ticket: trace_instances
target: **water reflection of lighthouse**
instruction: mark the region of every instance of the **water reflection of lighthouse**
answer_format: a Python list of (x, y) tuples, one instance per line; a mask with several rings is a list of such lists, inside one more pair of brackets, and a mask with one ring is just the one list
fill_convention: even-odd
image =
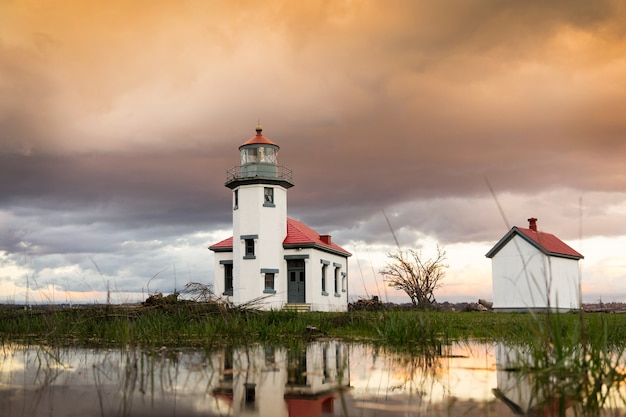
[(213, 390), (213, 395), (230, 403), (232, 415), (239, 416), (256, 416), (313, 417), (333, 412), (335, 399), (349, 386), (349, 371), (347, 345), (337, 341), (326, 341), (313, 343), (296, 345), (290, 348), (266, 346), (256, 346), (236, 349), (224, 348), (218, 358), (219, 383)]

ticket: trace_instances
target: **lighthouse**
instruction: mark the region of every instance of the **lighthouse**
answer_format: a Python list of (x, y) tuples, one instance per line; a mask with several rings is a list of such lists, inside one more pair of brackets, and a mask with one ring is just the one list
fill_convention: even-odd
[(263, 135), (262, 126), (257, 126), (255, 135), (239, 146), (240, 163), (227, 171), (225, 186), (232, 191), (232, 214), (233, 236), (209, 247), (215, 254), (215, 291), (218, 296), (227, 297), (235, 306), (258, 299), (260, 307), (269, 309), (290, 308), (301, 310), (345, 311), (347, 307), (347, 274), (349, 253), (334, 243), (328, 235), (321, 235), (302, 223), (287, 216), (287, 192), (293, 186), (291, 170), (278, 163), (279, 145)]

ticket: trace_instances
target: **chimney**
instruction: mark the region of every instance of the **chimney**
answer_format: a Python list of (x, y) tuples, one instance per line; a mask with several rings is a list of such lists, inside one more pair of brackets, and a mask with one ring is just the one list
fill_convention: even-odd
[(320, 235), (320, 237), (321, 241), (327, 244), (332, 244), (331, 239), (331, 235)]
[(536, 221), (537, 223), (537, 218), (530, 218), (528, 219), (529, 225), (529, 229), (536, 232), (537, 230), (537, 226)]

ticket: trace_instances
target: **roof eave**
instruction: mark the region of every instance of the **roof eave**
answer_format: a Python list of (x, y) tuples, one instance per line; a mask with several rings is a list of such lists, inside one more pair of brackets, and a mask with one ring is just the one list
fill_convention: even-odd
[(577, 260), (584, 259), (584, 256), (578, 256), (566, 254), (559, 253), (553, 252), (543, 252), (546, 254), (551, 256), (563, 258), (568, 259)]
[(260, 184), (264, 184), (281, 186), (286, 189), (288, 189), (294, 186), (292, 182), (284, 178), (268, 177), (260, 176), (262, 177), (239, 177), (228, 180), (224, 183), (226, 187), (232, 189), (245, 185)]
[(298, 248), (307, 249), (315, 249), (323, 251), (329, 253), (336, 254), (341, 256), (348, 257), (352, 256), (352, 254), (346, 251), (342, 251), (332, 248), (315, 243), (309, 243), (299, 243), (283, 244), (283, 249), (300, 249)]
[(215, 252), (232, 252), (233, 250), (232, 246), (230, 247), (216, 247), (212, 246), (208, 248), (208, 249)]

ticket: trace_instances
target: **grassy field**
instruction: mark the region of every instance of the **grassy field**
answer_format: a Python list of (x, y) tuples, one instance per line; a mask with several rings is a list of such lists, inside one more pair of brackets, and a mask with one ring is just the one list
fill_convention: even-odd
[(301, 313), (282, 311), (261, 311), (222, 308), (212, 304), (194, 303), (181, 303), (155, 307), (96, 306), (79, 308), (36, 308), (29, 310), (8, 307), (0, 308), (0, 337), (4, 343), (17, 342), (21, 343), (84, 346), (166, 346), (193, 347), (225, 344), (276, 343), (323, 338), (339, 338), (351, 341), (358, 340), (400, 348), (469, 340), (501, 341), (519, 343), (543, 343), (547, 346), (562, 344), (586, 344), (618, 347), (626, 340), (626, 314), (582, 313), (552, 314), (420, 311), (410, 310), (392, 310), (376, 312), (320, 313)]

